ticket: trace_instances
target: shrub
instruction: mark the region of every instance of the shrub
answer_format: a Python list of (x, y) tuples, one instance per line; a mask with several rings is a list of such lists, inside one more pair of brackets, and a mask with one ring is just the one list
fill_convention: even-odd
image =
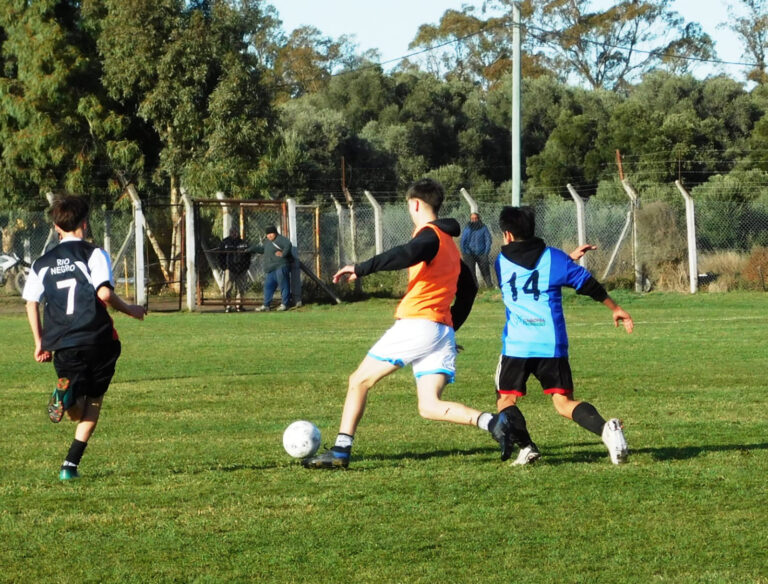
[(746, 264), (746, 257), (734, 251), (722, 251), (713, 253), (700, 255), (698, 263), (699, 273), (706, 273), (713, 274), (714, 278), (705, 288), (711, 292), (726, 292), (738, 288), (742, 272)]
[(768, 248), (764, 247), (754, 247), (746, 261), (742, 274), (743, 279), (753, 287), (766, 291), (768, 288)]

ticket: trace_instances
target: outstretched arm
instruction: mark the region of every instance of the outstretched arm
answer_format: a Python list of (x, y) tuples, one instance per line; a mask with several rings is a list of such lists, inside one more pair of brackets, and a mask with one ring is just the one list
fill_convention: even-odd
[(348, 281), (353, 281), (357, 279), (357, 276), (355, 272), (355, 265), (346, 265), (337, 271), (334, 275), (332, 279), (333, 283), (338, 283), (344, 276), (348, 276)]
[(435, 256), (439, 248), (439, 240), (436, 234), (430, 229), (425, 228), (406, 244), (394, 247), (358, 264), (344, 266), (334, 275), (333, 282), (337, 284), (344, 275), (349, 276), (349, 281), (353, 281), (358, 278), (381, 271), (390, 271), (404, 269), (422, 262), (430, 262)]
[(621, 322), (628, 333), (632, 333), (634, 326), (631, 316), (609, 297), (607, 297), (602, 303), (612, 311), (612, 316), (615, 327), (618, 327)]
[(569, 255), (572, 260), (577, 261), (582, 257), (589, 251), (596, 250), (597, 246), (589, 244), (585, 244), (580, 246), (571, 252)]

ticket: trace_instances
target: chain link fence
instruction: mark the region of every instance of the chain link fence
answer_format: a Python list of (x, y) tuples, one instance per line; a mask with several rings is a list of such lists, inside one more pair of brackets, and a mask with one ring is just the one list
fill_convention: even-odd
[[(108, 251), (112, 260), (116, 286), (120, 292), (130, 298), (134, 295), (133, 282), (135, 245), (133, 239), (132, 214), (131, 210), (119, 210), (93, 209), (90, 214), (88, 224), (90, 240)], [(58, 243), (58, 237), (46, 212), (18, 210), (19, 211), (0, 211), (0, 248), (4, 256), (18, 257), (28, 265), (33, 261)], [(8, 296), (20, 295), (20, 291), (9, 274), (1, 274), (0, 279), (0, 294)]]
[[(641, 193), (636, 214), (636, 242), (633, 242), (632, 206), (628, 198), (626, 204), (592, 199), (585, 204), (586, 242), (597, 246), (597, 250), (589, 252), (584, 259), (585, 266), (599, 279), (614, 287), (633, 288), (635, 281), (635, 264), (639, 267), (644, 289), (687, 291), (689, 286), (686, 212), (684, 201), (675, 185), (655, 190), (647, 196)], [(694, 202), (699, 281), (713, 291), (724, 291), (740, 287), (765, 289), (768, 278), (767, 252), (768, 242), (768, 200), (736, 203), (705, 199)], [(374, 208), (363, 203), (350, 210), (347, 206), (325, 216), (324, 223), (330, 226), (337, 222), (338, 250), (328, 238), (323, 249), (330, 260), (334, 255), (340, 265), (364, 260), (375, 254)], [(578, 225), (575, 202), (563, 199), (548, 199), (533, 203), (536, 213), (536, 232), (548, 245), (570, 251), (578, 246)], [(413, 228), (405, 203), (401, 202), (382, 205), (382, 240), (384, 249), (406, 242), (411, 236)], [(491, 262), (499, 252), (504, 240), (498, 225), (499, 213), (506, 203), (478, 202), (477, 211), (492, 234)], [(444, 203), (440, 216), (457, 218), (463, 230), (469, 221), (470, 205), (457, 197)]]
[[(590, 199), (585, 206), (586, 241), (599, 247), (585, 257), (586, 267), (599, 279), (614, 287), (633, 288), (636, 264), (640, 268), (646, 289), (687, 291), (689, 280), (686, 213), (683, 198), (674, 186), (663, 186), (646, 193), (640, 191), (636, 219), (637, 242), (633, 245), (632, 208), (629, 199), (624, 203)], [(768, 268), (768, 197), (749, 202), (726, 202), (709, 197), (698, 198), (694, 192), (699, 283), (719, 292), (737, 288), (767, 289)], [(296, 210), (296, 233), (299, 260), (326, 283), (340, 266), (365, 260), (376, 253), (376, 213), (366, 200), (350, 206), (345, 204), (323, 207), (299, 205)], [(289, 231), (285, 202), (246, 202), (196, 201), (198, 298), (200, 304), (225, 304), (227, 283), (222, 280), (222, 242), (227, 226), (234, 227), (245, 242), (252, 244), (263, 240), (265, 227), (275, 224), (283, 234)], [(166, 297), (171, 298), (173, 307), (180, 308), (185, 266), (183, 240), (184, 215), (182, 209), (149, 205), (145, 207), (147, 223), (158, 244), (146, 243), (147, 287), (149, 300)], [(112, 258), (117, 291), (128, 299), (135, 297), (134, 266), (135, 256), (133, 211), (92, 209), (89, 224), (92, 241), (108, 250)], [(45, 211), (0, 211), (0, 242), (4, 255), (14, 254), (29, 263), (58, 241)], [(578, 228), (575, 202), (562, 199), (550, 199), (534, 203), (538, 233), (549, 245), (569, 251), (578, 246)], [(402, 197), (399, 202), (390, 202), (381, 205), (381, 241), (383, 250), (409, 241), (414, 229)], [(245, 304), (262, 303), (264, 274), (259, 255), (249, 256), (243, 282), (238, 287)], [(505, 202), (479, 202), (477, 209), (492, 235), (491, 262), (503, 244), (497, 218)], [(470, 206), (462, 197), (449, 197), (439, 216), (456, 218), (464, 229), (469, 220)], [(304, 278), (304, 296), (309, 300), (328, 296)], [(399, 292), (405, 282), (404, 274), (390, 275), (390, 290)], [(20, 294), (7, 276), (0, 289), (6, 297)], [(364, 283), (366, 290), (375, 286), (373, 276)], [(179, 233), (179, 244), (172, 246), (172, 233)], [(294, 290), (294, 301), (302, 299), (301, 288)], [(385, 193), (389, 201), (398, 198)]]

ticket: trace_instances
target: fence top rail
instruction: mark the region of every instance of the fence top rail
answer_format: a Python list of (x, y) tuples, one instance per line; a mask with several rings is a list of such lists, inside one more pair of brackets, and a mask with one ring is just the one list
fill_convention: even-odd
[(286, 203), (285, 201), (277, 201), (258, 199), (257, 200), (251, 199), (193, 199), (193, 204), (201, 206), (221, 206), (221, 204), (243, 206), (249, 206), (272, 207), (279, 208), (283, 207)]

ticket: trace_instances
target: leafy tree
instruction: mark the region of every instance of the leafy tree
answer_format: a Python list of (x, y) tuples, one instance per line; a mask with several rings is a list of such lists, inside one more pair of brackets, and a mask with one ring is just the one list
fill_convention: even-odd
[[(500, 18), (481, 19), (474, 15), (474, 8), (466, 5), (462, 11), (448, 10), (442, 16), (438, 25), (422, 24), (408, 48), (415, 49), (421, 48), (430, 49), (427, 59), (427, 70), (433, 74), (451, 79), (479, 81), (487, 86), (500, 79), (504, 72), (511, 68), (510, 36), (507, 30), (507, 24)], [(436, 50), (442, 46), (444, 50)]]
[(106, 3), (98, 45), (104, 62), (104, 84), (112, 97), (124, 103), (135, 105), (138, 115), (150, 125), (159, 138), (162, 146), (152, 177), (155, 184), (168, 184), (172, 204), (176, 202), (181, 181), (190, 189), (208, 193), (221, 189), (233, 195), (248, 192), (258, 181), (252, 165), (265, 151), (274, 126), (274, 115), (270, 103), (271, 95), (263, 80), (263, 71), (247, 43), (250, 33), (258, 28), (259, 13), (256, 0), (243, 3), (239, 11), (223, 0), (208, 2), (206, 10), (187, 8), (181, 0), (111, 0)]
[(378, 118), (387, 107), (396, 102), (395, 87), (395, 82), (392, 77), (385, 75), (380, 67), (369, 64), (361, 69), (342, 71), (337, 75), (331, 78), (326, 89), (317, 97), (323, 106), (333, 110), (343, 112), (350, 127), (354, 132), (358, 132), (370, 121)]
[(754, 61), (754, 67), (747, 73), (747, 79), (762, 85), (768, 81), (766, 50), (768, 46), (768, 0), (738, 0), (737, 4), (742, 6), (747, 10), (745, 15), (737, 15), (732, 5), (727, 8), (729, 17), (727, 28), (731, 29), (741, 41), (744, 47), (744, 57)]
[[(109, 99), (100, 84), (101, 69), (93, 37), (94, 22), (81, 9), (81, 2), (42, 0), (34, 3), (15, 1), (4, 2), (0, 7), (1, 44), (0, 101), (0, 197), (6, 206), (34, 202), (39, 194), (64, 190), (89, 195), (102, 194), (114, 187), (111, 165), (119, 158), (127, 165), (136, 164), (140, 158), (136, 144), (128, 135), (130, 121), (115, 102)], [(44, 204), (45, 199), (39, 198), (37, 204)]]
[(613, 153), (605, 139), (611, 110), (619, 100), (615, 95), (605, 91), (594, 91), (590, 92), (578, 89), (569, 89), (565, 95), (565, 100), (552, 109), (559, 111), (554, 127), (547, 138), (546, 142), (540, 153), (531, 155), (527, 160), (527, 171), (530, 187), (544, 186), (560, 190), (562, 196), (569, 197), (565, 188), (568, 183), (575, 185), (584, 196), (592, 194), (596, 184), (606, 175)]
[[(275, 125), (275, 117), (259, 54), (249, 43), (257, 36), (264, 38), (264, 22), (274, 22), (269, 14), (263, 15), (258, 0), (244, 0), (236, 4), (221, 0), (188, 4), (182, 0), (108, 0), (94, 7), (100, 26), (98, 45), (103, 64), (103, 83), (111, 98), (133, 109), (155, 135), (160, 147), (155, 157), (144, 156), (147, 163), (142, 169), (147, 185), (156, 193), (167, 192), (171, 206), (170, 247), (166, 268), (178, 280), (178, 251), (181, 247), (179, 212), (180, 190), (182, 185), (193, 193), (208, 195), (220, 190), (231, 196), (252, 196), (264, 181), (256, 162), (267, 152)], [(125, 182), (137, 181), (137, 176), (126, 176)]]
[(310, 26), (305, 26), (292, 31), (276, 51), (273, 68), (278, 81), (278, 95), (279, 101), (321, 91), (326, 88), (334, 72), (339, 68), (356, 64), (355, 46), (349, 37), (343, 36), (336, 40), (323, 36), (317, 28)]
[(733, 166), (733, 161), (742, 156), (755, 123), (762, 111), (736, 81), (721, 77), (699, 81), (690, 76), (680, 77), (661, 72), (646, 75), (642, 83), (633, 88), (628, 99), (613, 109), (609, 129), (611, 146), (621, 150), (625, 158), (625, 170), (639, 180), (668, 183), (680, 178), (690, 186), (705, 182), (710, 174), (726, 172)]
[[(521, 4), (528, 33), (549, 50), (545, 51), (551, 64), (550, 69), (574, 75), (594, 89), (626, 90), (631, 82), (643, 73), (659, 67), (685, 72), (689, 67), (689, 58), (710, 58), (713, 53), (713, 42), (696, 23), (685, 23), (677, 13), (669, 9), (670, 0), (624, 0), (612, 3), (605, 10), (596, 9), (594, 0), (525, 0)], [(514, 0), (495, 0), (496, 5), (508, 5)]]
[[(427, 71), (439, 77), (479, 83), (486, 89), (494, 87), (512, 70), (512, 42), (513, 20), (509, 2), (485, 2), (480, 12), (470, 5), (463, 6), (462, 11), (446, 10), (437, 25), (423, 24), (408, 48), (415, 49), (429, 49), (426, 59)], [(521, 32), (524, 50), (521, 59), (522, 75), (527, 78), (553, 74), (531, 43), (532, 39), (522, 27)], [(487, 10), (495, 3), (497, 10)]]

